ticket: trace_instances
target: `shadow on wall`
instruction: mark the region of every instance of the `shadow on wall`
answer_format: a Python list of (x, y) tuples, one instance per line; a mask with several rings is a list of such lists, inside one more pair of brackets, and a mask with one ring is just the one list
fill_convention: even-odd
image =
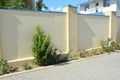
[(8, 12), (10, 11), (6, 12), (3, 10), (4, 11), (0, 11), (0, 28), (1, 40), (1, 44), (2, 58), (5, 59), (9, 60), (14, 59), (18, 58), (17, 57), (18, 50), (17, 45), (17, 41), (18, 29), (17, 28), (19, 27), (16, 27), (20, 24), (19, 20), (15, 17), (16, 16), (12, 14), (14, 13), (10, 13)]
[(80, 16), (79, 21), (78, 19), (79, 23), (78, 29), (79, 31), (79, 35), (78, 33), (79, 39), (79, 50), (87, 49), (91, 48), (93, 40), (93, 38), (95, 35), (95, 34), (90, 27), (88, 23), (86, 23), (86, 22), (83, 17), (84, 16)]

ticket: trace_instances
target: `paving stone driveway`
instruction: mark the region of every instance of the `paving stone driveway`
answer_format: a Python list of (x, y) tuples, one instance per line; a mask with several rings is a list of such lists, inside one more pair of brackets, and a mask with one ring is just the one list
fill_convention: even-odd
[(83, 60), (79, 60), (71, 62), (70, 62), (63, 64), (56, 65), (52, 67), (49, 67), (47, 68), (34, 71), (31, 71), (27, 73), (20, 74), (14, 75), (16, 76), (11, 76), (0, 78), (0, 80), (120, 80), (120, 53), (115, 52), (115, 53), (109, 55), (107, 54), (102, 55), (95, 57), (90, 58)]

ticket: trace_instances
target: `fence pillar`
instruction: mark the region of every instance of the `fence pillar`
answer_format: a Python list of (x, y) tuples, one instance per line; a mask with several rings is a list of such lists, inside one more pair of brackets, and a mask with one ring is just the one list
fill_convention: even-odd
[(116, 41), (116, 36), (117, 30), (116, 32), (117, 26), (117, 17), (116, 12), (110, 12), (109, 23), (109, 38), (111, 38)]
[(67, 13), (66, 16), (66, 20), (67, 26), (66, 24), (67, 28), (66, 26), (67, 38), (67, 52), (71, 51), (72, 54), (77, 54), (78, 52), (78, 19), (77, 8), (70, 5), (68, 6), (63, 8), (63, 11)]
[(2, 59), (2, 55), (1, 48), (0, 46), (0, 61)]
[[(0, 60), (2, 59), (2, 51), (1, 51), (1, 31), (0, 31)], [(0, 29), (1, 30), (1, 29)]]

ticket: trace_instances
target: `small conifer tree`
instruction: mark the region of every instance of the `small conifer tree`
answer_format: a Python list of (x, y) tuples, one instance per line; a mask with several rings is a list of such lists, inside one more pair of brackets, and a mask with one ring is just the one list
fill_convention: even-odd
[(39, 25), (36, 26), (36, 31), (34, 35), (33, 36), (33, 43), (32, 47), (33, 55), (35, 58), (35, 63), (39, 65), (46, 65), (55, 64), (56, 62), (56, 56), (55, 56), (52, 54), (53, 50), (52, 52), (51, 40), (50, 35), (47, 34), (43, 31), (42, 31)]

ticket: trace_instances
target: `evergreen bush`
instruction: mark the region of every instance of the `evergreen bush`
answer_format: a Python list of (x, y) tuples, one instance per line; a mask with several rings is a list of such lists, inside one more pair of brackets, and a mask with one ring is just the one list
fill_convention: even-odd
[(43, 31), (42, 30), (38, 24), (36, 27), (36, 31), (34, 35), (33, 36), (33, 43), (32, 47), (33, 55), (35, 58), (35, 63), (39, 65), (46, 65), (55, 64), (57, 59), (57, 57), (53, 52), (52, 48), (50, 35), (47, 34)]

